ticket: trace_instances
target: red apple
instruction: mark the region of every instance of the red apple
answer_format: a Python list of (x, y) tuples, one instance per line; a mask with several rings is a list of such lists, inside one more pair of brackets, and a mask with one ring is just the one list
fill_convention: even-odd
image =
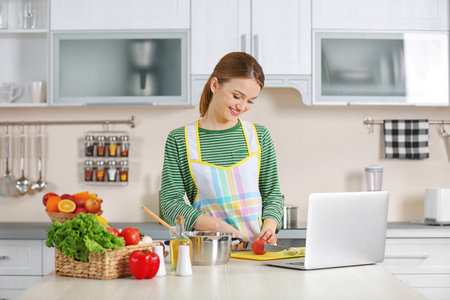
[(101, 210), (101, 205), (100, 201), (94, 198), (91, 198), (87, 200), (85, 206), (86, 210), (91, 213), (96, 213)]
[(73, 198), (73, 200), (72, 200), (76, 205), (78, 207), (85, 207), (86, 201), (85, 199), (81, 198)]
[(79, 214), (81, 212), (85, 213), (86, 215), (87, 211), (84, 207), (77, 207), (74, 212), (74, 214)]
[(66, 194), (64, 194), (59, 197), (63, 200), (64, 199), (68, 199), (73, 201), (74, 197), (72, 195)]
[(57, 194), (53, 193), (48, 193), (44, 195), (43, 198), (43, 203), (45, 207), (47, 202), (47, 201), (50, 197), (54, 196), (58, 196)]

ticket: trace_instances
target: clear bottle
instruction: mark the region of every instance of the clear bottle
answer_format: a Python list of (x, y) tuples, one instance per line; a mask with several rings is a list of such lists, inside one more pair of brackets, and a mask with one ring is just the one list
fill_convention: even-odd
[(108, 172), (107, 170), (108, 176), (108, 181), (111, 182), (115, 182), (116, 180), (117, 169), (116, 166), (116, 161), (109, 161), (108, 164)]
[(191, 264), (192, 262), (192, 242), (185, 234), (184, 220), (184, 216), (179, 215), (177, 218), (176, 226), (172, 227), (171, 234), (172, 238), (170, 242), (171, 269), (172, 271), (176, 271), (178, 256), (178, 246), (183, 245), (188, 245), (190, 248), (190, 252)]
[(96, 162), (96, 180), (99, 181), (104, 181), (104, 176), (105, 172), (104, 165), (104, 161), (100, 160)]
[(85, 141), (85, 155), (88, 156), (93, 156), (94, 154), (94, 137), (89, 135), (90, 136), (86, 136)]
[(93, 161), (91, 160), (86, 160), (85, 163), (85, 181), (92, 181), (93, 179)]
[(110, 136), (109, 139), (109, 146), (108, 144), (109, 155), (110, 157), (114, 157), (117, 156), (117, 149), (118, 145), (117, 144), (117, 140), (116, 136)]
[(101, 157), (105, 156), (105, 148), (106, 146), (105, 141), (105, 137), (103, 136), (98, 136), (97, 139), (97, 156)]
[(128, 136), (122, 136), (120, 137), (121, 143), (121, 156), (124, 157), (128, 157), (129, 147), (129, 140)]
[(120, 161), (120, 168), (119, 172), (120, 176), (119, 178), (121, 182), (125, 182), (128, 181), (128, 162), (126, 161)]

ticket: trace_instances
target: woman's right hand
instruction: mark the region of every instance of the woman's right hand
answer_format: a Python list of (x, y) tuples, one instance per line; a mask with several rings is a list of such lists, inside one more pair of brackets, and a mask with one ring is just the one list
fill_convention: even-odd
[[(194, 225), (194, 229), (202, 231), (215, 231), (228, 232), (232, 233), (232, 238), (242, 238), (241, 233), (231, 225), (217, 218), (204, 214), (202, 214), (197, 220)], [(231, 250), (242, 250), (244, 246), (243, 242), (237, 245), (233, 245)]]

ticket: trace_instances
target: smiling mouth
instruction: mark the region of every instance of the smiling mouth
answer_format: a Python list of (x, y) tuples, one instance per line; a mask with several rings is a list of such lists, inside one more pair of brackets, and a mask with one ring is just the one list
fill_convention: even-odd
[(241, 112), (232, 108), (230, 108), (230, 113), (234, 116), (239, 116), (240, 113)]

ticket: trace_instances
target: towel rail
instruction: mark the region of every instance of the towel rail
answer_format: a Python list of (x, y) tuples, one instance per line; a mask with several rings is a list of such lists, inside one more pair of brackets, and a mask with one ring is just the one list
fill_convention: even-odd
[[(380, 125), (384, 123), (384, 120), (373, 120), (369, 117), (365, 117), (363, 123), (365, 128), (369, 130), (369, 133), (373, 133), (373, 125)], [(445, 130), (444, 125), (450, 125), (450, 120), (429, 120), (429, 124), (434, 125), (441, 125), (440, 132), (441, 130), (441, 135), (444, 137), (450, 136)]]

